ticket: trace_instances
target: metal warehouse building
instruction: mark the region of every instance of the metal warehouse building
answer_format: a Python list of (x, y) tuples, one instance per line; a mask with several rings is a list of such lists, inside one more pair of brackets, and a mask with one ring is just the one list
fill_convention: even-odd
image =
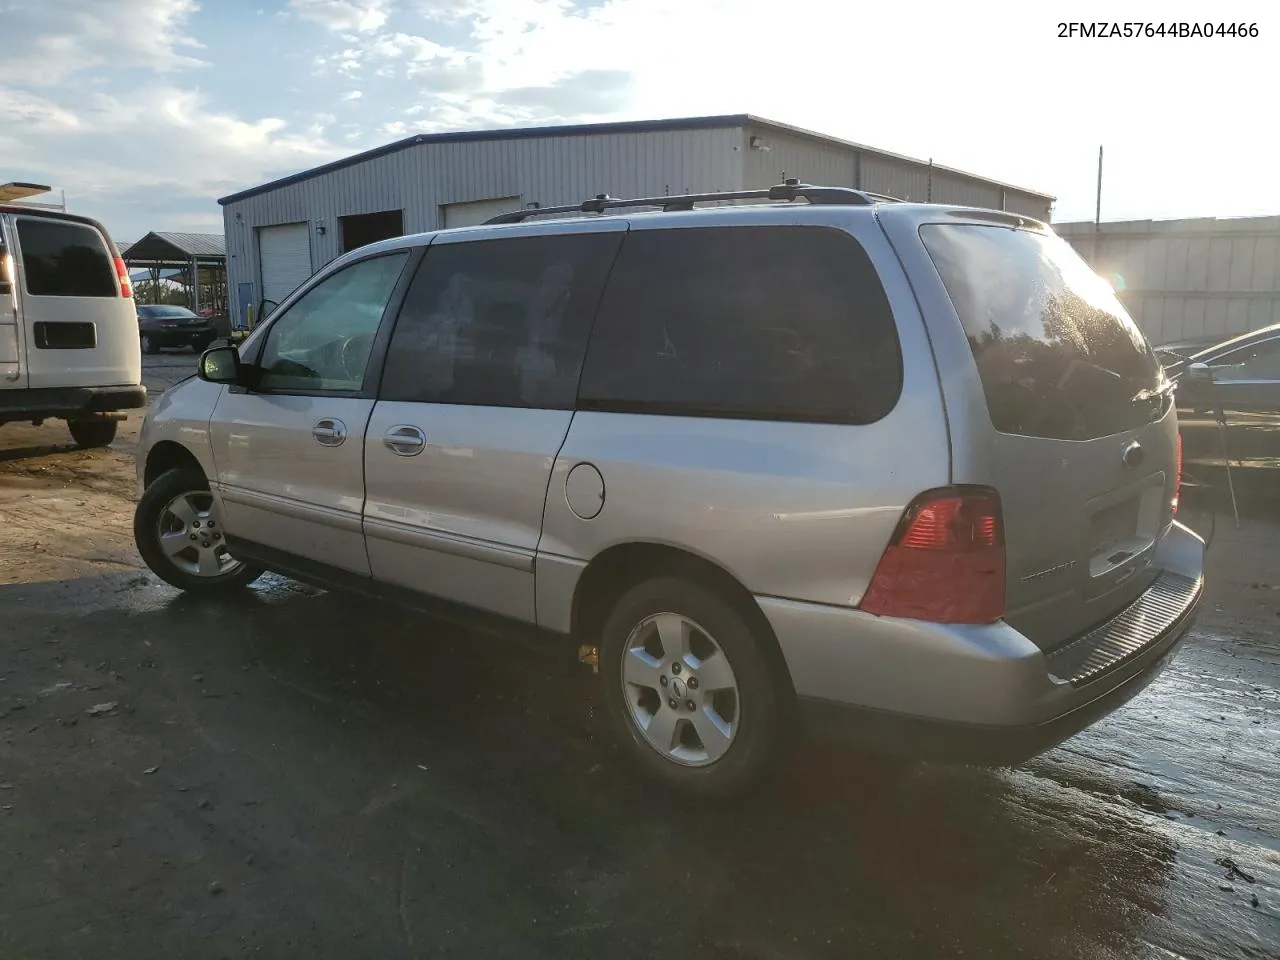
[(530, 207), (574, 204), (604, 192), (617, 198), (765, 188), (792, 176), (809, 183), (854, 187), (907, 200), (944, 202), (1008, 210), (1048, 221), (1053, 197), (744, 114), (684, 119), (419, 135), (222, 198), (229, 274), (236, 325), (244, 326), (251, 307), (262, 299), (279, 302), (310, 274), (349, 249), (391, 236), (480, 223), (497, 214)]
[(1205, 219), (1058, 224), (1054, 227), (1101, 275), (1112, 278), (1127, 309), (1149, 339), (1158, 344), (1190, 338), (1227, 336), (1242, 333), (1280, 322), (1280, 217)]

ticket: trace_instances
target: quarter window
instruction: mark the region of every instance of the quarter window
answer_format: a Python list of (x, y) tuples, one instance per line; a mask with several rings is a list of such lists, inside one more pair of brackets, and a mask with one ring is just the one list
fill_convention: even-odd
[(258, 389), (271, 392), (360, 391), (377, 329), (409, 255), (403, 251), (359, 261), (325, 278), (298, 299), (272, 323), (262, 351)]
[(635, 231), (627, 237), (605, 293), (583, 373), (580, 401), (585, 408), (681, 415), (856, 423), (872, 423), (890, 412), (901, 392), (902, 370), (899, 343), (891, 309), (877, 272), (861, 244), (845, 231), (825, 227), (779, 226), (690, 228)]
[(610, 232), (441, 243), (430, 248), (405, 298), (389, 350), (380, 397), (393, 401), (564, 409), (573, 407), (590, 327), (610, 265), (616, 255), (622, 234)]

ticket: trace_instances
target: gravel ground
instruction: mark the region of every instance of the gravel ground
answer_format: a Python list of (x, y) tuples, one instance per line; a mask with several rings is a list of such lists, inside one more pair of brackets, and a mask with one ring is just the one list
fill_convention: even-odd
[[(111, 450), (75, 451), (60, 425), (0, 428), (0, 804), (0, 957), (484, 957), (1013, 958), (1274, 958), (1280, 956), (1280, 521), (1249, 488), (1241, 530), (1203, 494), (1189, 493), (1187, 520), (1213, 537), (1206, 608), (1182, 653), (1149, 691), (1100, 724), (1026, 767), (1005, 772), (923, 765), (891, 774), (843, 753), (806, 749), (780, 781), (741, 805), (697, 808), (673, 802), (633, 780), (599, 731), (589, 682), (542, 657), (451, 626), (268, 577), (237, 603), (193, 603), (144, 571), (130, 541), (136, 420), (129, 420)], [(152, 390), (190, 371), (190, 354), (146, 358)]]

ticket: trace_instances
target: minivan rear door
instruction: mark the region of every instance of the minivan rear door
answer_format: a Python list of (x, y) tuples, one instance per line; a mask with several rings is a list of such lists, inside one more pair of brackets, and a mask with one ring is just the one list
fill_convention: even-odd
[(117, 274), (124, 270), (113, 244), (92, 220), (31, 212), (10, 214), (11, 252), (23, 329), (27, 383), (32, 389), (42, 388), (132, 385), (141, 381), (141, 361), (136, 311), (127, 288), (127, 280)]
[(0, 389), (19, 389), (27, 387), (27, 379), (23, 357), (23, 335), (18, 306), (18, 290), (14, 280), (14, 262), (10, 252), (11, 246), (9, 216), (0, 213)]
[(1043, 226), (999, 215), (984, 219), (958, 210), (943, 221), (915, 223), (917, 268), (913, 279), (922, 295), (948, 406), (954, 482), (993, 486), (1001, 496), (1006, 545), (1007, 620), (1047, 650), (1117, 613), (1152, 582), (1155, 547), (1171, 523), (1177, 471), (1177, 426), (1171, 388), (1153, 351), (1112, 290), (1063, 240)]

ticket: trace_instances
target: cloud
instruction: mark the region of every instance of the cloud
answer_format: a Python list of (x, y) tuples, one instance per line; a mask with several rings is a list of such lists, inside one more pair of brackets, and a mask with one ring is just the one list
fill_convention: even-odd
[[(294, 128), (279, 117), (246, 118), (214, 108), (201, 93), (162, 84), (144, 84), (123, 98), (99, 93), (83, 98), (78, 114), (48, 102), (0, 97), (0, 153), (6, 157), (6, 172), (64, 186), (75, 210), (102, 216), (112, 230), (123, 234), (151, 229), (178, 229), (191, 223), (183, 211), (212, 210), (217, 197), (270, 178), (332, 160), (350, 151), (329, 141), (324, 126), (333, 119), (319, 114), (310, 125)], [(45, 126), (33, 131), (28, 118), (34, 113)]]
[(153, 72), (166, 73), (206, 65), (201, 60), (183, 51), (202, 48), (200, 43), (185, 32), (187, 19), (199, 9), (195, 0), (114, 0), (108, 5), (99, 0), (59, 0), (58, 4), (35, 0), (12, 0), (0, 9), (5, 52), (0, 82), (16, 86), (57, 86), (75, 75), (103, 68), (143, 68)]
[(382, 28), (390, 16), (391, 6), (389, 0), (290, 0), (289, 8), (301, 18), (318, 24), (337, 33), (368, 33)]
[(353, 102), (362, 98), (363, 94), (361, 90), (352, 90), (342, 95), (341, 100), (345, 102)]
[(494, 98), (500, 103), (520, 107), (528, 107), (558, 117), (583, 117), (607, 115), (624, 106), (632, 83), (632, 75), (626, 71), (612, 70), (585, 70), (572, 73), (547, 85), (512, 88), (501, 92)]
[(22, 90), (0, 88), (0, 128), (10, 124), (24, 129), (29, 133), (57, 132), (72, 131), (80, 126), (79, 118), (70, 110), (50, 100)]

